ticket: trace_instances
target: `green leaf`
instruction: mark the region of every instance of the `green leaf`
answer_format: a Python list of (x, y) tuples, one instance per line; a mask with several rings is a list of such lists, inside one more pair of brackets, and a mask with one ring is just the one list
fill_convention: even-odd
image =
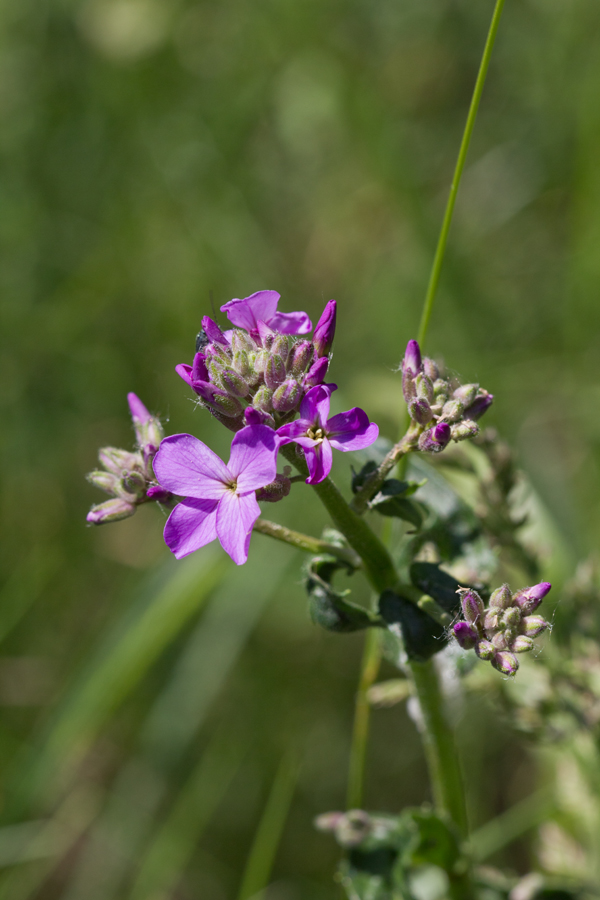
[(452, 615), (458, 612), (460, 607), (460, 599), (456, 592), (461, 585), (452, 576), (440, 569), (438, 565), (425, 562), (416, 562), (410, 566), (410, 577), (413, 584), (426, 594), (430, 596), (447, 612)]
[(418, 661), (425, 661), (444, 648), (448, 640), (445, 628), (416, 606), (410, 601), (390, 590), (385, 590), (379, 598), (379, 611), (382, 618), (388, 625), (399, 625), (401, 629), (405, 650), (410, 659)]
[(338, 569), (345, 569), (350, 572), (354, 571), (344, 562), (334, 557), (325, 555), (312, 558), (306, 567), (305, 586), (310, 598), (310, 614), (313, 622), (330, 631), (341, 633), (348, 633), (383, 624), (379, 618), (363, 608), (345, 599), (351, 591), (338, 592), (331, 586), (331, 580)]

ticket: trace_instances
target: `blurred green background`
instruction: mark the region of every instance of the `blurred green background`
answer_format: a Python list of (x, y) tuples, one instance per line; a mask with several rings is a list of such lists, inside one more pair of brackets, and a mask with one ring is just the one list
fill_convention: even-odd
[[(0, 223), (2, 466), (0, 721), (0, 892), (8, 898), (87, 900), (235, 899), (261, 817), (264, 846), (277, 846), (267, 900), (332, 899), (336, 847), (311, 827), (315, 814), (343, 806), (353, 700), (363, 639), (320, 632), (308, 619), (297, 554), (255, 535), (249, 565), (238, 570), (216, 545), (177, 564), (161, 542), (163, 516), (154, 506), (117, 525), (88, 530), (84, 514), (101, 496), (84, 481), (100, 445), (132, 446), (125, 394), (133, 389), (173, 432), (190, 431), (224, 454), (230, 436), (195, 407), (173, 368), (190, 360), (201, 317), (228, 300), (266, 287), (280, 291), (282, 310), (307, 309), (314, 322), (331, 296), (340, 304), (332, 376), (339, 385), (337, 408), (359, 405), (393, 438), (402, 412), (397, 368), (407, 339), (415, 335), (441, 217), (492, 7), (491, 0), (87, 0), (4, 0), (0, 7)], [(468, 380), (477, 380), (497, 397), (489, 419), (514, 444), (573, 561), (595, 549), (599, 535), (600, 352), (600, 8), (595, 0), (507, 0), (460, 195), (427, 349)], [(425, 770), (416, 730), (402, 706), (374, 713), (366, 804), (389, 812), (429, 798)], [(516, 739), (473, 716), (468, 737), (478, 755), (470, 786), (473, 820), (479, 825), (531, 790), (532, 760)], [(267, 513), (317, 535), (327, 519), (308, 490), (297, 485), (288, 501)], [(506, 858), (516, 871), (527, 871), (529, 846), (523, 841)], [(336, 478), (347, 486), (348, 459), (337, 460)]]

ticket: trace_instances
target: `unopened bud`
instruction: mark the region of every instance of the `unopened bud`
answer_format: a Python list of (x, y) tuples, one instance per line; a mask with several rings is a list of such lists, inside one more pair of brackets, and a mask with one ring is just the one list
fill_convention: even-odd
[(432, 403), (434, 399), (433, 385), (430, 379), (422, 372), (417, 375), (415, 379), (415, 389), (417, 398), (426, 400), (428, 403)]
[[(160, 420), (149, 412), (139, 398), (133, 393), (129, 393), (127, 397), (136, 436), (137, 443), (140, 449), (153, 448), (153, 452), (156, 452), (164, 435)], [(192, 368), (192, 378), (194, 371), (194, 365)], [(201, 356), (201, 354), (196, 354), (196, 356)]]
[(312, 361), (314, 356), (314, 347), (309, 341), (303, 340), (294, 345), (289, 356), (288, 363), (288, 371), (295, 376), (299, 376), (304, 373), (309, 365)]
[(115, 522), (133, 515), (136, 511), (135, 504), (120, 498), (115, 498), (98, 505), (93, 506), (86, 518), (87, 522), (95, 525), (106, 524), (110, 522)]
[(418, 342), (412, 338), (408, 343), (406, 349), (402, 365), (403, 372), (410, 373), (414, 378), (420, 372), (422, 363), (420, 348)]
[(408, 402), (409, 415), (411, 419), (421, 425), (425, 425), (429, 423), (433, 417), (433, 413), (429, 404), (426, 399), (414, 399)]
[(498, 651), (503, 651), (508, 649), (509, 642), (505, 633), (501, 631), (493, 636), (491, 640), (493, 647)]
[(471, 420), (463, 419), (463, 420), (453, 425), (451, 432), (452, 439), (457, 442), (475, 437), (479, 434), (479, 427), (477, 423)]
[(519, 635), (512, 641), (510, 649), (514, 652), (517, 653), (527, 652), (533, 649), (534, 644), (533, 639), (524, 635)]
[(286, 371), (284, 362), (280, 356), (276, 355), (273, 355), (269, 357), (264, 374), (265, 385), (272, 390), (274, 390), (286, 380)]
[(461, 647), (466, 650), (473, 649), (477, 641), (479, 636), (476, 630), (466, 622), (459, 622), (454, 625), (453, 630), (454, 636)]
[(471, 589), (467, 589), (461, 588), (458, 592), (460, 595), (461, 605), (465, 620), (471, 625), (475, 625), (483, 619), (484, 611), (484, 605), (482, 600), (478, 593)]
[(315, 353), (317, 358), (325, 357), (329, 355), (334, 339), (336, 324), (336, 300), (330, 300), (326, 305), (324, 310), (314, 330), (313, 337), (313, 342), (315, 349)]
[(444, 405), (442, 409), (442, 416), (447, 422), (452, 423), (457, 422), (462, 417), (464, 410), (464, 406), (460, 400), (449, 400)]
[(515, 593), (513, 601), (515, 605), (519, 607), (524, 613), (531, 613), (538, 607), (551, 588), (551, 583), (543, 582), (538, 584), (521, 590)]
[(272, 402), (273, 392), (264, 385), (259, 388), (254, 397), (252, 403), (254, 408), (268, 413), (272, 408)]
[(496, 651), (492, 643), (487, 640), (480, 640), (475, 646), (475, 651), (478, 657), (483, 660), (489, 660), (494, 658)]
[(458, 387), (453, 393), (453, 398), (461, 401), (465, 408), (472, 404), (476, 396), (480, 386), (476, 384), (466, 384)]
[(290, 347), (290, 339), (287, 335), (279, 334), (274, 339), (271, 349), (271, 354), (278, 356), (283, 360), (284, 364), (286, 363), (289, 355)]
[(271, 415), (268, 413), (250, 406), (245, 409), (244, 414), (244, 418), (247, 425), (267, 424), (272, 425), (274, 421)]
[(233, 367), (238, 374), (243, 377), (249, 376), (251, 373), (250, 361), (248, 351), (244, 349), (236, 351), (233, 355), (232, 361)]
[(492, 632), (498, 629), (499, 623), (498, 610), (493, 610), (491, 609), (486, 611), (483, 624), (484, 629), (488, 633)]
[(439, 368), (436, 362), (430, 358), (424, 357), (422, 361), (423, 370), (429, 379), (434, 383), (439, 377)]
[(141, 466), (142, 462), (138, 454), (117, 448), (110, 447), (100, 448), (98, 455), (100, 461), (106, 470), (115, 474), (121, 476), (124, 471)]
[(121, 480), (122, 486), (127, 493), (140, 496), (144, 495), (146, 491), (146, 480), (143, 474), (138, 471), (132, 470), (134, 471), (125, 472)]
[(172, 498), (173, 494), (162, 487), (163, 486), (156, 484), (158, 485), (151, 485), (146, 492), (146, 496), (149, 500), (153, 500), (162, 503), (168, 503)]
[(507, 609), (512, 604), (512, 595), (508, 585), (505, 583), (491, 594), (489, 602), (490, 608), (495, 608), (501, 610)]
[(519, 662), (512, 652), (498, 652), (491, 661), (493, 667), (503, 674), (511, 677), (515, 675), (519, 667)]
[(518, 608), (514, 607), (511, 607), (506, 610), (502, 616), (502, 623), (505, 627), (510, 628), (516, 628), (520, 624), (521, 618), (521, 614)]
[(264, 374), (269, 358), (268, 352), (264, 350), (260, 350), (256, 355), (254, 361), (253, 367), (256, 373), (260, 374)]
[(233, 354), (244, 352), (249, 352), (257, 349), (254, 342), (247, 333), (240, 329), (235, 328), (232, 332), (231, 339), (231, 349)]
[(231, 418), (242, 415), (243, 408), (238, 400), (227, 393), (211, 384), (202, 383), (194, 386), (194, 389), (202, 399), (207, 406), (225, 417)]
[(542, 616), (531, 615), (523, 618), (520, 625), (520, 630), (523, 635), (532, 638), (536, 637), (548, 628), (549, 624)]
[(478, 420), (489, 408), (493, 404), (494, 396), (486, 391), (482, 391), (465, 410), (465, 416), (472, 420)]
[(118, 490), (120, 483), (120, 479), (118, 475), (112, 472), (96, 470), (89, 473), (85, 476), (88, 482), (108, 493), (113, 494)]
[(289, 495), (291, 488), (291, 481), (285, 474), (277, 474), (274, 481), (262, 488), (256, 490), (256, 500), (263, 502), (278, 502)]
[(293, 378), (289, 378), (275, 390), (272, 400), (272, 406), (275, 411), (284, 413), (289, 412), (298, 406), (303, 394), (301, 387)]
[(322, 384), (327, 373), (329, 362), (328, 357), (321, 357), (315, 361), (302, 381), (305, 389)]
[(438, 423), (437, 425), (425, 432), (420, 436), (418, 444), (419, 450), (427, 452), (440, 452), (445, 448), (450, 440), (451, 434), (451, 427), (446, 423)]
[(221, 373), (220, 378), (222, 386), (231, 396), (241, 398), (245, 397), (249, 394), (250, 390), (249, 386), (245, 380), (232, 368), (225, 368)]

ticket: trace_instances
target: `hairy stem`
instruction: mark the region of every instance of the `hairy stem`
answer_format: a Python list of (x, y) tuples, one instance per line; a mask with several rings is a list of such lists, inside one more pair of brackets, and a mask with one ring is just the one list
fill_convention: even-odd
[(350, 548), (337, 545), (290, 529), (282, 525), (260, 518), (255, 522), (253, 530), (281, 541), (307, 552), (315, 554), (326, 553), (337, 557), (355, 568), (359, 568), (362, 564), (360, 557)]
[(370, 714), (370, 706), (367, 698), (368, 692), (378, 675), (381, 659), (381, 633), (376, 629), (369, 629), (366, 634), (360, 677), (356, 698), (353, 730), (350, 757), (347, 793), (347, 809), (361, 808), (363, 801), (365, 765), (367, 748)]
[(461, 143), (452, 182), (428, 284), (418, 335), (418, 340), (422, 347), (425, 339), (439, 282), (441, 270), (459, 187), (465, 164), (479, 106), (504, 4), (504, 0), (496, 0), (495, 6), (482, 57)]

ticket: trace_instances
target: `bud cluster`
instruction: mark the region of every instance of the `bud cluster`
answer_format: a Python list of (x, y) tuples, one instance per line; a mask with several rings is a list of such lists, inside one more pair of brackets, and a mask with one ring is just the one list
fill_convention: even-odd
[(171, 494), (158, 485), (153, 477), (152, 462), (163, 437), (163, 429), (158, 418), (150, 414), (144, 405), (135, 394), (129, 393), (128, 400), (136, 437), (136, 450), (132, 452), (123, 449), (108, 447), (99, 450), (99, 458), (102, 468), (91, 472), (86, 476), (89, 482), (112, 496), (112, 499), (93, 506), (87, 516), (88, 524), (102, 524), (119, 520), (133, 515), (140, 504), (152, 500), (165, 503), (170, 500)]
[(422, 429), (419, 439), (419, 450), (431, 452), (441, 452), (451, 440), (459, 441), (474, 437), (480, 432), (477, 421), (487, 410), (493, 401), (493, 396), (475, 384), (462, 385), (453, 380), (441, 376), (438, 366), (433, 359), (421, 356), (420, 348), (417, 340), (409, 340), (402, 364), (402, 389), (412, 422)]
[(544, 582), (519, 590), (513, 594), (506, 583), (492, 593), (487, 609), (476, 590), (463, 588), (459, 589), (464, 620), (455, 624), (453, 630), (455, 638), (463, 649), (474, 649), (479, 658), (490, 661), (494, 668), (506, 675), (514, 676), (518, 670), (519, 664), (515, 654), (530, 651), (533, 647), (533, 639), (548, 628), (549, 624), (543, 617), (533, 614), (551, 588), (551, 583)]
[(224, 333), (210, 317), (204, 317), (192, 366), (182, 365), (176, 367), (177, 372), (192, 388), (214, 415), (234, 431), (255, 421), (250, 411), (257, 411), (261, 422), (273, 425), (297, 411), (307, 390), (323, 383), (329, 364), (329, 355), (335, 330), (336, 304), (333, 300), (327, 304), (311, 340), (280, 332), (259, 321), (257, 330), (250, 331), (236, 327)]

